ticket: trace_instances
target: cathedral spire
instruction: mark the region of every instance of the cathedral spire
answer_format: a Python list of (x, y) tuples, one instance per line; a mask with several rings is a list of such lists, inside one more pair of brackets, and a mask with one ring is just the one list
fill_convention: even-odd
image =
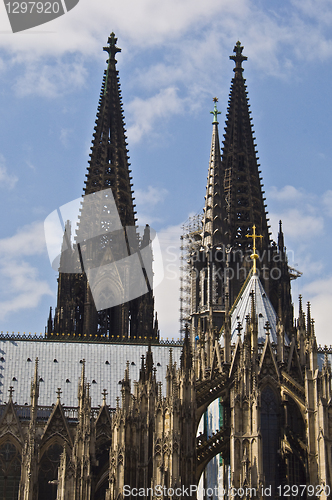
[(112, 32), (108, 40), (108, 46), (103, 48), (109, 55), (107, 62), (108, 66), (104, 74), (97, 115), (94, 136), (92, 143), (90, 165), (88, 171), (86, 185), (84, 191), (85, 195), (108, 188), (112, 188), (113, 195), (118, 209), (122, 226), (135, 226), (133, 195), (129, 166), (129, 162), (123, 115), (120, 85), (115, 56), (121, 49), (116, 46), (117, 39)]
[(203, 246), (207, 248), (211, 248), (218, 244), (222, 243), (222, 228), (224, 217), (224, 209), (223, 202), (221, 195), (222, 173), (221, 170), (221, 158), (218, 127), (218, 114), (222, 114), (217, 108), (218, 97), (213, 99), (214, 105), (214, 110), (210, 112), (213, 116), (213, 126), (209, 166), (207, 182), (205, 202), (203, 222)]
[(222, 162), (222, 169), (224, 173), (224, 182), (223, 186), (227, 210), (231, 244), (243, 248), (249, 247), (245, 237), (249, 232), (252, 226), (256, 224), (257, 232), (263, 236), (261, 248), (266, 248), (269, 244), (269, 235), (262, 188), (258, 160), (255, 149), (256, 145), (252, 127), (245, 81), (243, 74), (242, 62), (248, 59), (242, 54), (243, 48), (238, 41), (233, 50), (235, 54), (229, 57), (235, 62), (234, 75), (232, 80), (223, 145)]
[[(153, 329), (154, 303), (152, 287), (152, 258), (149, 253), (150, 236), (149, 227), (145, 229), (143, 239), (139, 235), (136, 225), (130, 166), (125, 132), (119, 79), (115, 56), (121, 50), (116, 46), (117, 39), (112, 32), (104, 49), (108, 53), (107, 68), (104, 73), (93, 137), (89, 164), (76, 234), (73, 245), (71, 244), (70, 225), (66, 225), (60, 262), (57, 306), (54, 317), (54, 325), (48, 320), (48, 335), (66, 334), (78, 338), (91, 335), (111, 340), (131, 338), (136, 339), (144, 337), (157, 340), (159, 334), (157, 328)], [(129, 265), (134, 266), (137, 273), (141, 272), (145, 281), (137, 279), (138, 285), (131, 285)], [(139, 251), (145, 251), (146, 258), (144, 262), (140, 259), (135, 268), (136, 257)], [(128, 263), (128, 269), (124, 267), (124, 260), (133, 256)]]

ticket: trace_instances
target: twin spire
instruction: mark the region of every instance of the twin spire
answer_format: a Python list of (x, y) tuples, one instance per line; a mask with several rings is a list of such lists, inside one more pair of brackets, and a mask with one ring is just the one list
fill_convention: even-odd
[(203, 221), (203, 246), (210, 247), (222, 244), (229, 244), (247, 248), (251, 245), (247, 239), (254, 224), (263, 241), (261, 247), (267, 247), (269, 243), (269, 235), (262, 188), (256, 153), (245, 82), (242, 75), (242, 62), (248, 59), (242, 53), (243, 47), (239, 41), (234, 48), (235, 55), (229, 56), (235, 63), (235, 75), (232, 81), (223, 145), (223, 153), (221, 157), (220, 150), (218, 124), (218, 116), (220, 112), (217, 108), (218, 98), (213, 98), (214, 110), (210, 112), (213, 116), (212, 126), (213, 124), (210, 158)]

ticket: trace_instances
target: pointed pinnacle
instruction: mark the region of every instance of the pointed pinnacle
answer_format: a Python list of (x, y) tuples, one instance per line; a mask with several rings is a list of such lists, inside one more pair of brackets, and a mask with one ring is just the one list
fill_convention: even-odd
[(271, 327), (269, 322), (267, 320), (264, 327), (264, 328), (266, 331), (266, 335), (269, 335), (270, 333)]
[(38, 381), (38, 364), (39, 360), (38, 357), (36, 357), (35, 362), (34, 379), (34, 383), (35, 385)]
[(12, 401), (12, 397), (14, 390), (13, 386), (10, 386), (9, 391), (9, 401)]
[(110, 45), (107, 47), (103, 47), (103, 50), (109, 53), (110, 57), (110, 59), (114, 59), (115, 55), (117, 52), (121, 52), (121, 49), (117, 47), (116, 48), (117, 39), (115, 36), (114, 32), (113, 31), (108, 39), (108, 42), (106, 42)]
[(307, 305), (307, 335), (310, 336), (311, 336), (312, 330), (311, 311), (310, 310), (310, 303), (308, 300)]
[(221, 114), (221, 112), (217, 110), (217, 106), (218, 98), (216, 97), (213, 98), (214, 106), (214, 110), (209, 112), (211, 113), (209, 114), (213, 114), (213, 120), (212, 124), (218, 124), (218, 114)]
[(230, 59), (234, 61), (236, 65), (233, 70), (236, 74), (237, 72), (241, 73), (243, 72), (242, 63), (243, 61), (247, 60), (247, 57), (242, 55), (242, 52), (244, 47), (240, 45), (242, 44), (238, 41), (233, 49), (234, 55), (229, 56)]
[(299, 298), (299, 316), (303, 313), (302, 304), (302, 296), (300, 293)]

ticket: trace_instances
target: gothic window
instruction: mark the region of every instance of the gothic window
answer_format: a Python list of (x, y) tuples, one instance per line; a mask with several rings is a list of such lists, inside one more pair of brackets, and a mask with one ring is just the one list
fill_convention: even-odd
[(265, 483), (267, 486), (271, 486), (271, 490), (274, 494), (278, 485), (277, 474), (278, 460), (279, 424), (277, 411), (278, 407), (275, 395), (273, 391), (270, 387), (266, 387), (263, 391), (261, 397), (261, 429), (263, 452), (263, 471), (265, 478)]
[(95, 495), (94, 496), (94, 500), (104, 500), (108, 487), (108, 479), (106, 479), (96, 491)]
[(242, 427), (243, 433), (245, 434), (249, 432), (250, 432), (248, 428), (249, 424), (249, 410), (248, 403), (245, 403), (243, 406), (243, 410)]
[(60, 457), (63, 450), (63, 447), (57, 443), (55, 443), (46, 450), (42, 457), (39, 467), (39, 472), (38, 479), (39, 489), (38, 500), (56, 500), (57, 492), (57, 488), (55, 483), (52, 483), (57, 480), (58, 476), (58, 469), (60, 461)]
[[(294, 452), (289, 454), (286, 460), (287, 466), (287, 478), (288, 484), (294, 485), (301, 484), (305, 484), (306, 478), (304, 463), (305, 461), (305, 457), (301, 451), (302, 447), (297, 444), (293, 444)], [(305, 423), (299, 408), (295, 401), (291, 398), (289, 398), (287, 408), (289, 440), (295, 443), (298, 439), (305, 443)], [(300, 459), (299, 450), (302, 455), (302, 460)]]
[(288, 423), (290, 430), (294, 436), (300, 438), (303, 442), (305, 439), (305, 424), (301, 413), (298, 406), (292, 398), (289, 398), (288, 405)]
[(15, 446), (9, 442), (3, 443), (0, 448), (0, 498), (4, 500), (17, 500), (18, 494), (21, 471), (21, 455)]

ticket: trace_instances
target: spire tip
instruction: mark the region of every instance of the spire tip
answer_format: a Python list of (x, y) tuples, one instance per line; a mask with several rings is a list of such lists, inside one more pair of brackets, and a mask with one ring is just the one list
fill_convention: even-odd
[(248, 59), (246, 56), (242, 55), (242, 52), (244, 48), (238, 40), (236, 44), (234, 47), (233, 52), (236, 54), (234, 55), (229, 56), (230, 59), (234, 61), (236, 66), (233, 70), (236, 73), (241, 72), (239, 73), (243, 73), (242, 62)]
[(213, 120), (212, 124), (218, 124), (218, 114), (221, 114), (221, 112), (217, 110), (217, 106), (218, 98), (216, 97), (213, 98), (214, 106), (214, 110), (209, 112), (211, 113), (209, 114), (213, 114)]

